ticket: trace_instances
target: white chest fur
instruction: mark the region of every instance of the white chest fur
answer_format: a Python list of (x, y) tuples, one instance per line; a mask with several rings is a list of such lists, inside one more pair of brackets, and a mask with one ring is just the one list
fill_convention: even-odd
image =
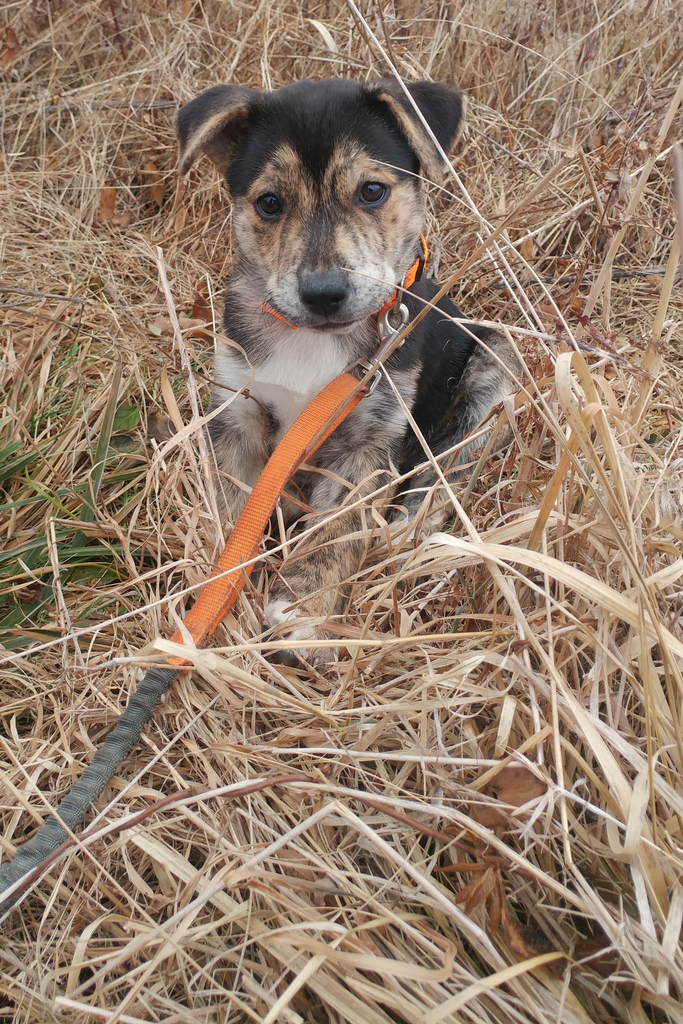
[(266, 409), (278, 423), (277, 441), (307, 405), (325, 386), (346, 369), (350, 360), (346, 346), (334, 336), (301, 328), (295, 331), (285, 328), (266, 358), (250, 367), (241, 352), (223, 344), (217, 349), (215, 370), (217, 382), (233, 388), (248, 387), (249, 391)]

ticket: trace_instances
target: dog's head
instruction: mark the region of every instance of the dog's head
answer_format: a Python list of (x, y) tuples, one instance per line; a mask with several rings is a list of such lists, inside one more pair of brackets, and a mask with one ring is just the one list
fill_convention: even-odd
[[(234, 222), (243, 273), (248, 274), (259, 299), (295, 326), (342, 332), (382, 307), (415, 260), (423, 216), (420, 174), (432, 180), (441, 178), (443, 163), (419, 116), (398, 83), (384, 80), (362, 83), (339, 79), (318, 82), (302, 81), (268, 93), (225, 84), (207, 90), (180, 110), (177, 120), (181, 170), (186, 171), (202, 152), (211, 158), (225, 176), (234, 204)], [(441, 146), (448, 151), (460, 128), (464, 99), (455, 87), (425, 81), (407, 87), (421, 114)]]

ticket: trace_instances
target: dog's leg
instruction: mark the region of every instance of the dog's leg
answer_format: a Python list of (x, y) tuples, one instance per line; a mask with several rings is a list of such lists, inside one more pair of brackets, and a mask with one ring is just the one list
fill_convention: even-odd
[(209, 429), (215, 460), (217, 491), (219, 499), (221, 518), (234, 525), (245, 504), (247, 499), (267, 460), (260, 432), (256, 430), (245, 430), (243, 424), (226, 412), (211, 422)]
[[(309, 501), (316, 514), (303, 522), (304, 529), (315, 528), (311, 536), (303, 539), (296, 545), (283, 567), (280, 579), (272, 588), (265, 616), (272, 626), (287, 626), (283, 632), (303, 660), (319, 665), (331, 662), (336, 658), (337, 650), (329, 648), (309, 649), (300, 641), (325, 638), (324, 620), (333, 613), (342, 597), (341, 583), (358, 570), (366, 545), (363, 509), (344, 509), (344, 504), (353, 503), (388, 481), (388, 451), (367, 447), (324, 459), (325, 470), (346, 482), (348, 487), (326, 475), (313, 488)], [(286, 651), (279, 660), (293, 664), (297, 660)]]
[[(437, 455), (456, 446), (485, 419), (493, 408), (515, 389), (515, 379), (521, 376), (521, 367), (506, 338), (497, 332), (477, 330), (478, 343), (453, 394), (447, 414), (427, 439), (432, 452)], [(429, 493), (437, 481), (434, 469), (430, 466), (411, 479), (408, 491), (403, 495), (401, 503), (405, 506), (411, 519), (421, 516), (420, 533), (427, 535), (440, 530), (452, 513), (442, 489), (429, 498)], [(448, 481), (455, 480), (463, 471), (461, 467), (472, 459), (472, 450), (482, 448), (487, 438), (479, 438), (471, 445), (465, 445), (449, 464), (442, 466)], [(425, 455), (417, 440), (412, 441), (403, 464), (416, 464), (425, 460)]]

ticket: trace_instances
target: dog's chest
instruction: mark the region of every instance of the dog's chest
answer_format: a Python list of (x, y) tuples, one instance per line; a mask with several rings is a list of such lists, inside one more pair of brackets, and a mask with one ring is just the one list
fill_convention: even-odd
[[(240, 352), (222, 345), (216, 353), (215, 371), (217, 383), (233, 388), (247, 387), (250, 394), (260, 405), (267, 417), (270, 437), (277, 442), (302, 411), (323, 388), (348, 367), (350, 360), (349, 352), (343, 342), (333, 337), (323, 337), (317, 332), (300, 329), (282, 336), (266, 357), (254, 363), (251, 370)], [(230, 409), (241, 420), (245, 430), (253, 416), (253, 403), (237, 402)]]

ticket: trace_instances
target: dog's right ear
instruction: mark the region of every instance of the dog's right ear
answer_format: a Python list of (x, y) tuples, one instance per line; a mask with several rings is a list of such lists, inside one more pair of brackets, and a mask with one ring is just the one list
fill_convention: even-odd
[(206, 90), (179, 110), (176, 119), (177, 132), (180, 146), (180, 171), (187, 172), (201, 152), (208, 155), (221, 172), (225, 173), (238, 140), (248, 126), (250, 105), (257, 96), (258, 92), (236, 85), (219, 85)]

